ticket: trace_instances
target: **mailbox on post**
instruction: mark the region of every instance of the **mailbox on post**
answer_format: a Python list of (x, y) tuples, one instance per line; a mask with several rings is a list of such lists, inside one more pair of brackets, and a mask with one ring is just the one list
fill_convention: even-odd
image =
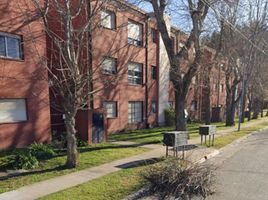
[(214, 125), (201, 125), (199, 128), (199, 133), (201, 136), (201, 146), (203, 143), (203, 136), (205, 136), (205, 145), (206, 143), (206, 137), (209, 136), (209, 147), (211, 143), (211, 135), (212, 137), (212, 147), (214, 144), (214, 139), (216, 132), (216, 126)]
[[(188, 132), (186, 131), (172, 131), (170, 132), (165, 132), (164, 135), (163, 142), (166, 147), (166, 154), (168, 157), (168, 147), (173, 147), (174, 153), (177, 157), (178, 147), (184, 147), (188, 144)], [(183, 159), (184, 157), (184, 148), (183, 149)]]

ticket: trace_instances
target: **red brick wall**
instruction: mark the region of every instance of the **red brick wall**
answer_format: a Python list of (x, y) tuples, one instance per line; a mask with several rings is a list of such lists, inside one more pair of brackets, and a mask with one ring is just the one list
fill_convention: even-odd
[[(101, 108), (104, 101), (117, 101), (118, 116), (112, 119), (108, 119), (108, 132), (117, 132), (124, 129), (140, 128), (145, 127), (145, 123), (135, 124), (128, 124), (128, 101), (143, 101), (143, 118), (146, 119), (146, 109), (145, 111), (146, 98), (145, 94), (146, 88), (145, 82), (146, 78), (146, 67), (148, 67), (147, 72), (148, 81), (147, 85), (148, 89), (148, 123), (155, 125), (157, 121), (157, 114), (151, 113), (151, 107), (152, 101), (157, 101), (157, 81), (151, 78), (151, 72), (152, 66), (158, 66), (157, 48), (157, 44), (153, 43), (151, 35), (148, 36), (148, 46), (146, 50), (146, 33), (147, 25), (145, 16), (136, 12), (120, 11), (119, 10), (114, 13), (116, 13), (116, 19), (117, 27), (121, 27), (115, 30), (111, 30), (103, 28), (100, 28), (95, 31), (93, 35), (93, 66), (96, 68), (100, 68), (103, 56), (109, 56), (117, 59), (117, 68), (118, 74), (113, 77), (110, 75), (103, 75), (100, 69), (96, 71), (100, 72), (94, 75), (100, 80), (116, 79), (113, 84), (98, 93), (94, 95), (94, 109)], [(143, 25), (143, 45), (139, 46), (129, 45), (128, 42), (128, 27), (127, 29), (128, 18)], [(143, 65), (143, 84), (135, 86), (128, 84), (128, 63), (130, 61), (139, 63)], [(101, 81), (94, 83), (94, 89), (101, 88), (103, 85)], [(151, 27), (155, 27), (154, 22), (149, 22), (148, 34), (151, 34)], [(146, 53), (148, 53), (148, 62), (146, 59)]]
[[(45, 35), (43, 31), (42, 26), (39, 21), (31, 22), (26, 22), (32, 14), (28, 12), (33, 10), (30, 4), (25, 4), (26, 1), (12, 0), (14, 1), (2, 0), (0, 4), (0, 31), (10, 33), (21, 35), (24, 41), (23, 46), (24, 60), (19, 61), (0, 58), (0, 83), (1, 87), (0, 94), (0, 99), (11, 98), (25, 98), (27, 103), (28, 120), (26, 122), (16, 123), (10, 123), (0, 124), (0, 149), (15, 147), (23, 147), (35, 141), (40, 142), (48, 142), (51, 140), (50, 125), (50, 117), (48, 91), (48, 84), (46, 80), (41, 80), (47, 78), (47, 73), (44, 66), (40, 61), (40, 58), (46, 55)], [(24, 14), (27, 10), (28, 15)]]

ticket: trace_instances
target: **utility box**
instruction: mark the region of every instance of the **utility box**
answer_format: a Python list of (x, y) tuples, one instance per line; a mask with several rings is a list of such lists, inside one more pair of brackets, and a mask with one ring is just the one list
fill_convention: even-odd
[(166, 146), (175, 147), (183, 146), (188, 144), (188, 132), (186, 131), (173, 131), (169, 132), (165, 132), (164, 135), (163, 142)]
[(212, 135), (216, 134), (216, 126), (214, 125), (201, 125), (199, 128), (199, 134), (202, 135)]

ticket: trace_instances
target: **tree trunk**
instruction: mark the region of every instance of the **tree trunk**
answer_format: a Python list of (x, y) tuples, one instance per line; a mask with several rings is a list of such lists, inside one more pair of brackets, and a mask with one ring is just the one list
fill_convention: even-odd
[(266, 115), (267, 117), (268, 115), (268, 109)]
[(210, 125), (211, 123), (211, 108), (210, 104), (211, 106), (210, 99), (210, 89), (208, 89), (208, 94), (206, 98), (207, 106), (206, 104), (205, 111), (205, 123), (206, 125)]
[(67, 138), (66, 136), (67, 142), (67, 157), (66, 166), (69, 168), (74, 168), (77, 166), (78, 160), (77, 143), (76, 137), (75, 120), (75, 115), (72, 116), (66, 115), (65, 124), (66, 129), (67, 133)]
[(226, 126), (231, 126), (235, 125), (235, 120), (234, 122), (235, 114), (235, 109), (236, 105), (235, 100), (235, 88), (229, 93), (227, 93), (226, 100)]
[(245, 121), (245, 112), (246, 98), (247, 97), (246, 90), (245, 91), (244, 96), (242, 104), (242, 108), (241, 113), (242, 116), (241, 123), (244, 123)]
[(253, 109), (253, 115), (252, 119), (257, 119), (261, 109), (261, 103), (258, 99), (254, 99), (253, 102), (253, 107), (252, 105)]
[(185, 108), (185, 97), (182, 96), (176, 89), (175, 91), (175, 103), (176, 119), (176, 131), (186, 131), (187, 129), (185, 114), (184, 110)]
[(248, 121), (251, 121), (251, 116), (252, 108), (251, 101), (249, 101), (248, 110)]

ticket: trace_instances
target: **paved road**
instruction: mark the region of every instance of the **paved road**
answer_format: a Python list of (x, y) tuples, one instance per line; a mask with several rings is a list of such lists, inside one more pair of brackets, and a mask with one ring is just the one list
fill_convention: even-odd
[(217, 177), (216, 192), (214, 195), (208, 198), (210, 200), (268, 200), (268, 130), (255, 134), (254, 134), (243, 141), (237, 144), (232, 146), (221, 154), (213, 159), (212, 158), (212, 162), (216, 163), (219, 167), (216, 172)]

